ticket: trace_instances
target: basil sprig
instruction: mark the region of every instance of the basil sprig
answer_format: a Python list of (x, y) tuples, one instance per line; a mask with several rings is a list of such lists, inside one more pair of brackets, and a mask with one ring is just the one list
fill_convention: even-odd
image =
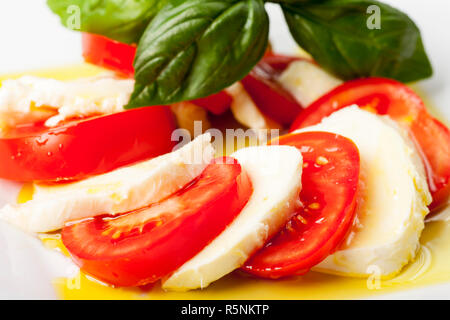
[(268, 38), (268, 19), (262, 0), (247, 0), (243, 1), (231, 0), (178, 0), (165, 7), (155, 18), (146, 30), (139, 43), (135, 63), (136, 77), (136, 85), (128, 107), (136, 107), (148, 104), (165, 104), (207, 96), (224, 88), (246, 75), (255, 64), (261, 59), (267, 46)]
[[(220, 91), (246, 75), (262, 56), (267, 46), (269, 23), (263, 0), (47, 0), (50, 8), (61, 17), (63, 24), (70, 27), (67, 23), (73, 13), (68, 8), (75, 5), (80, 9), (80, 31), (100, 34), (125, 43), (138, 43), (137, 55), (134, 63), (136, 84), (128, 108), (172, 103), (204, 97)], [(375, 0), (270, 0), (281, 5), (292, 36), (301, 47), (311, 54), (318, 63), (330, 72), (344, 79), (372, 76), (388, 77), (405, 82), (414, 81), (432, 76), (432, 68), (425, 51), (419, 29), (407, 15), (392, 7)], [(379, 10), (379, 28), (370, 28), (367, 23), (370, 15), (367, 9), (375, 5)]]
[[(432, 75), (432, 68), (425, 52), (419, 30), (412, 20), (405, 14), (394, 8), (376, 1), (360, 0), (330, 0), (305, 4), (299, 3), (293, 5), (283, 4), (282, 8), (291, 33), (298, 44), (313, 56), (320, 65), (331, 72), (344, 79), (351, 79), (360, 77), (375, 76), (392, 78), (405, 82), (415, 81)], [(371, 5), (376, 5), (380, 10), (379, 29), (367, 27), (367, 8)]]

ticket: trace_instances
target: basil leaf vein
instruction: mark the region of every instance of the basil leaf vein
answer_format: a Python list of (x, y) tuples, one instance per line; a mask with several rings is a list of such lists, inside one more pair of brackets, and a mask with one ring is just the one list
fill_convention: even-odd
[[(68, 28), (72, 29), (74, 19), (79, 19), (79, 27), (78, 31), (100, 34), (112, 39), (129, 44), (138, 42), (142, 34), (151, 20), (170, 0), (47, 0), (47, 4), (51, 10), (59, 16), (62, 24)], [(75, 11), (70, 9), (74, 7), (80, 9)], [(79, 18), (73, 15), (79, 13)]]
[[(327, 0), (316, 3), (300, 4), (283, 4), (282, 8), (291, 33), (299, 45), (311, 54), (318, 63), (329, 71), (344, 79), (351, 79), (360, 77), (375, 76), (392, 78), (405, 82), (414, 81), (432, 76), (432, 68), (425, 51), (419, 29), (407, 15), (392, 7), (377, 1), (367, 0)], [(381, 11), (380, 18), (380, 29), (369, 29), (366, 24), (369, 16), (366, 11), (370, 5), (378, 5)]]
[(160, 104), (167, 104), (204, 97), (216, 93), (244, 77), (260, 59), (264, 54), (268, 41), (268, 17), (262, 0), (174, 0), (161, 10), (148, 26), (139, 43), (134, 65), (136, 84), (128, 108)]

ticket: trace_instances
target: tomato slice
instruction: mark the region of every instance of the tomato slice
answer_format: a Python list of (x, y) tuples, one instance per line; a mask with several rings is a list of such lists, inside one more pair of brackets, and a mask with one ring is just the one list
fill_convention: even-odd
[(199, 106), (216, 115), (224, 114), (230, 108), (232, 101), (231, 96), (224, 91), (220, 91), (219, 93), (214, 94), (207, 97), (198, 99), (191, 101), (194, 104)]
[(237, 162), (230, 158), (220, 158), (208, 166), (199, 177), (182, 190), (163, 201), (142, 209), (114, 217), (110, 216), (96, 217), (66, 226), (62, 231), (62, 240), (76, 263), (87, 273), (110, 284), (121, 286), (135, 286), (148, 284), (170, 274), (200, 251), (226, 228), (240, 212), (247, 202), (252, 192), (252, 186), (248, 176)]
[(4, 136), (0, 137), (0, 178), (21, 181), (52, 181), (80, 179), (107, 172), (122, 166), (130, 164), (172, 151), (175, 144), (171, 139), (171, 135), (176, 126), (170, 110), (167, 106), (155, 106), (126, 111), (110, 115), (71, 121), (54, 128), (45, 127), (43, 123), (20, 126), (9, 131)]
[(302, 177), (302, 190), (300, 194), (302, 209), (287, 223), (286, 227), (271, 240), (268, 244), (249, 259), (243, 268), (247, 272), (260, 277), (269, 278), (277, 278), (297, 274), (304, 274), (336, 250), (349, 231), (354, 218), (356, 207), (356, 198), (359, 178), (360, 162), (358, 149), (351, 140), (338, 135), (324, 132), (308, 132), (304, 133), (291, 134), (280, 137), (279, 143), (285, 145), (291, 145), (296, 147), (301, 151), (304, 163)]
[(362, 108), (383, 115), (388, 115), (401, 125), (409, 129), (412, 138), (417, 144), (427, 171), (428, 183), (434, 201), (429, 207), (431, 211), (435, 211), (446, 205), (450, 196), (450, 132), (448, 128), (428, 113), (422, 100), (409, 88), (401, 83), (394, 80), (381, 78), (369, 78), (350, 81), (345, 83), (331, 91), (314, 102), (298, 116), (291, 127), (291, 131), (319, 123), (323, 118), (340, 109), (353, 104), (357, 104)]
[(256, 65), (248, 75), (241, 80), (244, 87), (261, 111), (271, 119), (283, 125), (290, 125), (303, 108), (288, 91), (285, 90), (275, 79), (277, 72), (270, 64), (264, 62), (265, 60), (271, 58), (266, 58)]
[(450, 197), (450, 130), (443, 124), (431, 116), (424, 110), (418, 113), (416, 120), (411, 125), (411, 132), (414, 139), (420, 150), (427, 172), (429, 187), (434, 201), (428, 206), (431, 212), (437, 211), (447, 205)]
[(82, 53), (85, 61), (105, 68), (113, 70), (125, 76), (130, 77), (134, 76), (134, 70), (133, 63), (136, 53), (136, 46), (119, 42), (97, 34), (83, 33), (82, 36)]

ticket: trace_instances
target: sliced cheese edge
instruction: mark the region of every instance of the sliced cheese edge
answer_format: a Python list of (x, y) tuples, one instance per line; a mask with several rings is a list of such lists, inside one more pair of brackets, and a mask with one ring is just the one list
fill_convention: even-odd
[(200, 174), (207, 165), (214, 157), (215, 151), (211, 143), (211, 134), (205, 134), (198, 137), (190, 143), (175, 151), (137, 164), (121, 168), (77, 182), (60, 185), (48, 185), (36, 184), (33, 199), (23, 204), (8, 204), (0, 209), (0, 218), (29, 232), (47, 232), (62, 228), (65, 222), (103, 214), (117, 214), (140, 208), (159, 201), (179, 190)]
[(236, 83), (226, 89), (226, 91), (233, 99), (230, 108), (233, 115), (238, 122), (247, 127), (255, 130), (262, 129), (281, 129), (282, 126), (269, 118), (262, 113), (254, 102), (251, 97), (240, 82), (236, 82)]
[(69, 81), (63, 81), (32, 76), (24, 76), (18, 79), (8, 80), (3, 81), (0, 90), (0, 119), (11, 126), (21, 123), (47, 119), (46, 126), (56, 126), (60, 121), (74, 117), (82, 116), (86, 117), (97, 114), (108, 114), (123, 111), (133, 90), (134, 79), (123, 79), (115, 78), (110, 72), (97, 76)]
[(299, 196), (301, 189), (302, 159), (301, 153), (294, 147), (286, 146), (263, 146), (244, 148), (230, 155), (238, 160), (242, 167), (250, 176), (253, 187), (253, 192), (247, 204), (235, 220), (215, 239), (199, 253), (162, 282), (162, 288), (168, 290), (183, 291), (191, 289), (203, 288), (243, 265), (250, 255), (263, 246), (268, 239), (283, 227), (300, 205)]
[(284, 72), (277, 79), (280, 84), (295, 97), (296, 100), (305, 108), (309, 106), (310, 104), (323, 95), (343, 83), (343, 81), (330, 74), (311, 61), (305, 60), (293, 61)]

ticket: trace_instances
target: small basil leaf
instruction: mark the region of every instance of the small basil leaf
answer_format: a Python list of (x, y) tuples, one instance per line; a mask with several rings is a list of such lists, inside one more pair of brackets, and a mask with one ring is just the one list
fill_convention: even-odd
[[(319, 64), (331, 72), (344, 79), (372, 76), (386, 77), (408, 82), (426, 78), (432, 75), (432, 68), (425, 51), (419, 30), (412, 20), (405, 14), (398, 10), (380, 2), (367, 0), (327, 0), (321, 2), (308, 4), (282, 5), (284, 14), (290, 30), (297, 43), (312, 55)], [(380, 10), (380, 20), (379, 29), (368, 27), (368, 20), (371, 14), (367, 12), (370, 5), (376, 5)]]
[(175, 0), (160, 11), (150, 24), (140, 40), (134, 65), (136, 84), (128, 108), (161, 104), (166, 104), (208, 96), (225, 88), (246, 75), (263, 55), (268, 42), (268, 17), (262, 0)]
[(137, 43), (140, 37), (151, 20), (162, 7), (168, 3), (168, 0), (47, 0), (47, 4), (53, 12), (60, 16), (61, 21), (63, 25), (70, 29), (104, 35), (109, 38), (126, 43)]

